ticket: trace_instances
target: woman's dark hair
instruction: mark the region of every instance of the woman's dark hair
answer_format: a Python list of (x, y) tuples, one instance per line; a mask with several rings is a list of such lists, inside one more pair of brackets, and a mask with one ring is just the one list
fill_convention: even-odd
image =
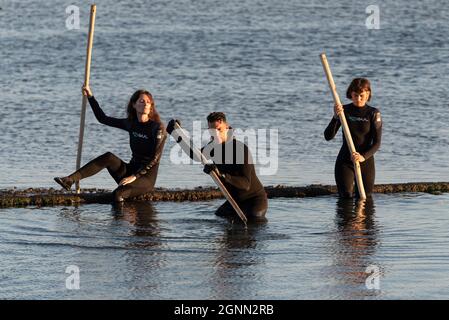
[(151, 112), (149, 115), (149, 119), (158, 123), (161, 123), (160, 115), (158, 113), (156, 109), (155, 104), (153, 97), (149, 91), (142, 89), (140, 89), (133, 93), (128, 103), (127, 109), (128, 119), (131, 120), (135, 120), (137, 117), (137, 113), (134, 107), (134, 105), (137, 101), (142, 93), (146, 95), (150, 98), (151, 102)]
[(208, 123), (212, 123), (218, 121), (220, 121), (227, 122), (225, 114), (222, 112), (211, 112), (207, 117), (207, 119)]
[(365, 90), (369, 91), (370, 95), (369, 96), (368, 101), (371, 99), (372, 93), (369, 79), (363, 78), (356, 78), (354, 79), (353, 79), (347, 90), (346, 95), (347, 98), (350, 99), (352, 98), (352, 92), (360, 93), (364, 91)]

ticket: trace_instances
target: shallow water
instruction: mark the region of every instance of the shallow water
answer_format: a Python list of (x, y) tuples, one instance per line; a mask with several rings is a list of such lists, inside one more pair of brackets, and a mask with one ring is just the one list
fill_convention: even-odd
[[(279, 154), (276, 174), (259, 176), (264, 184), (306, 185), (313, 183), (333, 184), (333, 165), (341, 143), (341, 135), (332, 142), (324, 142), (323, 131), (332, 115), (332, 100), (318, 56), (326, 51), (341, 98), (352, 77), (366, 76), (371, 80), (374, 94), (370, 105), (380, 108), (384, 123), (383, 145), (376, 155), (377, 183), (424, 181), (449, 181), (448, 77), (449, 45), (447, 41), (449, 8), (444, 1), (432, 0), (388, 3), (373, 1), (236, 1), (121, 1), (98, 0), (90, 87), (108, 115), (124, 117), (126, 101), (135, 89), (145, 87), (153, 93), (164, 122), (177, 116), (190, 131), (193, 121), (203, 121), (210, 111), (224, 110), (235, 129), (276, 129), (279, 133)], [(336, 298), (374, 299), (391, 298), (448, 298), (448, 195), (376, 195), (373, 208), (367, 208), (365, 216), (352, 214), (353, 206), (340, 210), (334, 197), (303, 199), (271, 199), (267, 224), (250, 227), (248, 231), (212, 215), (221, 202), (130, 204), (119, 210), (108, 205), (0, 210), (0, 298), (131, 298), (135, 299), (204, 298), (269, 299)], [(0, 188), (55, 187), (52, 177), (70, 173), (75, 167), (89, 6), (80, 7), (81, 30), (65, 28), (67, 1), (0, 1), (0, 129)], [(98, 124), (88, 108), (83, 153), (83, 163), (109, 150), (127, 161), (130, 157), (127, 134)], [(213, 184), (198, 165), (176, 165), (169, 160), (175, 143), (170, 139), (165, 148), (157, 184), (162, 187), (191, 187)], [(80, 266), (81, 290), (65, 290), (66, 267), (72, 264)], [(368, 30), (365, 25), (367, 5), (380, 5), (380, 30)], [(113, 180), (104, 172), (82, 182), (82, 187), (115, 188)], [(369, 264), (380, 268), (380, 290), (367, 290), (365, 283)]]
[[(2, 284), (0, 298), (63, 299), (75, 298), (100, 299), (372, 299), (448, 299), (447, 288), (449, 284), (449, 256), (447, 252), (449, 219), (446, 208), (449, 204), (449, 195), (404, 194), (400, 195), (377, 195), (373, 202), (359, 208), (353, 201), (338, 201), (336, 197), (325, 197), (302, 199), (271, 199), (268, 223), (250, 224), (246, 231), (242, 225), (215, 216), (211, 213), (222, 201), (195, 203), (130, 203), (118, 209), (108, 205), (89, 205), (77, 207), (51, 208), (4, 209), (0, 215), (0, 277)], [(74, 264), (80, 269), (80, 290), (66, 290), (66, 267)], [(366, 270), (372, 265), (380, 271), (379, 289), (368, 289), (366, 282), (371, 273)]]

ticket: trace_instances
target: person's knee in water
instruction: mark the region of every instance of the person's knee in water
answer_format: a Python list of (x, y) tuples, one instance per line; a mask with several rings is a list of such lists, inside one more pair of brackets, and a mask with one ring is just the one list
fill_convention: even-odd
[[(267, 196), (264, 188), (256, 174), (255, 168), (250, 151), (247, 145), (236, 139), (232, 134), (233, 130), (228, 123), (225, 114), (221, 112), (214, 112), (208, 115), (207, 119), (211, 140), (202, 150), (203, 154), (214, 162), (204, 166), (204, 172), (209, 174), (213, 171), (218, 172), (220, 180), (226, 188), (247, 217), (257, 216), (257, 217), (265, 215), (267, 207)], [(217, 215), (224, 216), (231, 214), (236, 214), (231, 205), (227, 202), (216, 211)], [(254, 201), (252, 199), (263, 199)]]

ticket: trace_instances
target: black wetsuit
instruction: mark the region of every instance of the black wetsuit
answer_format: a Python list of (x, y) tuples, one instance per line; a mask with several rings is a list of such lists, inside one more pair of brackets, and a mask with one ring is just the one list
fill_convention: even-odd
[[(263, 218), (266, 213), (268, 205), (267, 195), (263, 186), (257, 176), (251, 154), (249, 148), (243, 143), (232, 137), (227, 142), (220, 144), (214, 144), (211, 142), (202, 149), (203, 154), (208, 158), (213, 160), (222, 177), (220, 179), (240, 208), (248, 218)], [(230, 203), (227, 201), (217, 209), (216, 215), (223, 216), (234, 216), (236, 213)]]
[(137, 179), (133, 182), (117, 188), (114, 192), (114, 201), (121, 201), (127, 198), (141, 195), (153, 190), (156, 181), (159, 163), (167, 135), (164, 126), (160, 123), (152, 121), (141, 123), (137, 120), (119, 119), (106, 116), (93, 96), (88, 99), (97, 120), (101, 123), (113, 127), (125, 130), (129, 133), (132, 158), (129, 163), (126, 163), (112, 153), (108, 152), (89, 162), (69, 177), (75, 181), (91, 176), (106, 168), (118, 184), (123, 178), (135, 175)]
[[(375, 164), (373, 155), (379, 148), (381, 143), (382, 125), (381, 115), (378, 109), (366, 105), (363, 107), (356, 107), (352, 103), (343, 106), (346, 119), (349, 127), (356, 151), (364, 157), (365, 161), (360, 163), (362, 176), (366, 195), (371, 194), (373, 190), (375, 177)], [(354, 186), (354, 168), (349, 149), (346, 140), (343, 135), (343, 144), (337, 157), (335, 165), (335, 178), (339, 193), (341, 197), (352, 197)], [(332, 118), (324, 133), (325, 139), (330, 140), (335, 136), (341, 125), (339, 118)]]

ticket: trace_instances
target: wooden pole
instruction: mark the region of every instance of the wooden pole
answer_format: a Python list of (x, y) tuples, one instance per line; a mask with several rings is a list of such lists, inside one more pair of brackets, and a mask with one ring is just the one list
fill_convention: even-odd
[[(211, 171), (209, 175), (210, 175), (227, 200), (232, 206), (242, 221), (244, 222), (245, 226), (247, 226), (247, 218), (237, 203), (233, 198), (221, 181), (218, 175), (221, 174), (217, 171)], [(203, 165), (207, 163), (207, 160), (200, 150), (196, 148), (192, 145), (189, 146), (193, 154), (194, 159), (200, 159)], [(177, 131), (183, 134), (182, 136), (174, 137), (176, 141), (181, 142), (183, 139), (185, 144), (188, 140), (187, 135), (185, 134), (183, 129), (179, 126), (179, 124), (175, 122), (175, 128), (180, 131)], [(185, 150), (185, 152), (190, 152), (190, 150)], [(182, 139), (178, 140), (179, 137)]]
[[(342, 105), (338, 94), (336, 88), (330, 68), (326, 56), (323, 52), (320, 56), (321, 60), (328, 82), (330, 88), (332, 93), (335, 104)], [(342, 125), (345, 138), (351, 155), (356, 151), (344, 112), (342, 112), (339, 116)], [(355, 177), (359, 193), (360, 199), (366, 199), (366, 195), (364, 187), (361, 173), (360, 164), (358, 161), (354, 161), (354, 165)]]
[[(96, 4), (91, 5), (90, 18), (89, 34), (88, 35), (87, 50), (85, 66), (84, 87), (89, 85), (90, 76), (91, 58), (93, 42), (96, 12)], [(83, 95), (82, 98), (81, 112), (80, 121), (79, 138), (77, 155), (76, 166), (76, 170), (80, 169), (81, 162), (82, 150), (84, 133), (85, 121), (86, 108), (87, 102), (87, 97)], [(80, 193), (80, 185), (78, 180), (76, 183), (76, 193)]]

